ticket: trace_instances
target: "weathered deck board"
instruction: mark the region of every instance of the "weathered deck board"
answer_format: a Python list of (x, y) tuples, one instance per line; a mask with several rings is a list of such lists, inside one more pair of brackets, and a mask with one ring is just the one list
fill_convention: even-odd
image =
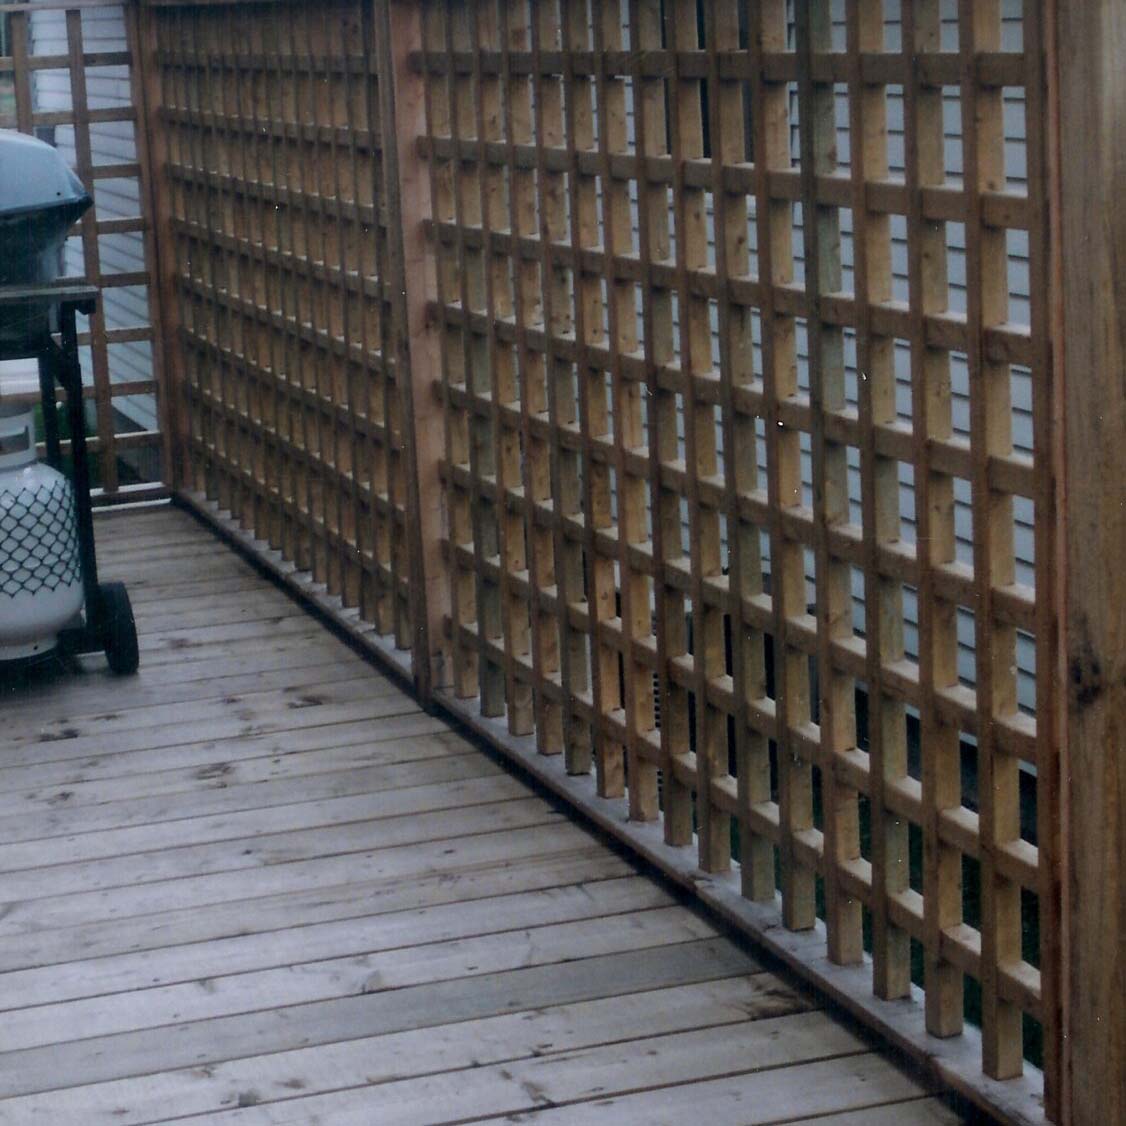
[(810, 1118), (839, 1126), (869, 1122), (938, 1125), (958, 1121), (951, 1111), (793, 984), (776, 975), (442, 722), (420, 712), (415, 702), (182, 513), (156, 509), (98, 519), (102, 571), (129, 582), (141, 630), (143, 661), (139, 677), (117, 682), (91, 657), (78, 672), (13, 686), (0, 695), (5, 734), (0, 770), (0, 1122), (52, 1124), (191, 1122), (368, 1124), (494, 1121), (652, 1123), (707, 1116), (715, 1124)]

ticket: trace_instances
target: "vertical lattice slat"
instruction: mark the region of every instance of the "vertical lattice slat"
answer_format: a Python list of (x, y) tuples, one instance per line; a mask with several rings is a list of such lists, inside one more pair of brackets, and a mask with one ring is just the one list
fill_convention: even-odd
[(621, 702), (617, 646), (609, 637), (617, 632), (616, 582), (603, 538), (613, 525), (609, 470), (601, 453), (610, 437), (605, 385), (603, 296), (597, 273), (588, 267), (583, 253), (602, 246), (596, 185), (588, 167), (579, 158), (590, 153), (595, 145), (595, 110), (591, 77), (575, 73), (574, 54), (590, 50), (591, 32), (589, 8), (582, 0), (562, 0), (562, 78), (564, 98), (564, 146), (566, 150), (571, 292), (575, 345), (573, 369), (577, 392), (579, 455), (576, 467), (580, 478), (581, 520), (573, 521), (573, 533), (582, 545), (587, 662), (589, 670), (589, 698), (585, 702), (593, 715), (592, 736), (597, 788), (600, 797), (620, 797), (624, 786), (622, 747), (617, 720)]
[[(626, 359), (639, 354), (638, 311), (634, 282), (618, 276), (614, 265), (621, 257), (633, 255), (634, 241), (629, 184), (611, 173), (615, 162), (631, 156), (629, 81), (621, 75), (608, 76), (600, 70), (596, 75), (596, 104), (601, 107), (597, 140), (600, 186), (604, 198), (602, 284), (606, 307), (606, 331), (613, 438), (611, 487), (617, 507), (616, 565), (619, 587), (618, 608), (621, 654), (620, 702), (625, 733), (624, 762), (631, 816), (644, 822), (658, 817), (658, 777), (653, 740), (656, 722), (652, 665), (650, 660), (653, 625), (652, 553), (647, 525), (647, 495), (644, 478), (638, 474), (637, 455), (647, 444), (641, 383), (635, 371), (627, 371)], [(593, 14), (592, 43), (595, 54), (623, 50), (624, 4), (611, 0)]]
[[(769, 755), (766, 736), (752, 721), (752, 707), (760, 707), (765, 696), (764, 639), (745, 603), (763, 597), (763, 573), (757, 526), (747, 518), (743, 502), (758, 486), (757, 444), (754, 413), (748, 410), (747, 397), (762, 391), (754, 366), (754, 335), (750, 310), (726, 298), (734, 281), (751, 275), (748, 235), (750, 218), (746, 193), (725, 183), (724, 166), (744, 162), (752, 155), (746, 151), (747, 125), (742, 84), (720, 73), (719, 52), (740, 49), (740, 16), (737, 2), (723, 2), (705, 10), (704, 41), (711, 45), (708, 70), (710, 171), (716, 190), (713, 202), (715, 273), (720, 298), (717, 311), (719, 372), (730, 372), (730, 378), (720, 380), (721, 435), (725, 461), (721, 533), (725, 532), (727, 554), (726, 597), (719, 601), (719, 609), (727, 614), (730, 654), (731, 714), (733, 725), (734, 772), (722, 745), (708, 749), (712, 794), (735, 792), (743, 893), (752, 899), (774, 898), (774, 852), (771, 837), (760, 830), (761, 807), (770, 802)], [(708, 681), (726, 683), (726, 659), (722, 668), (713, 669)]]
[(782, 0), (762, 5), (757, 32), (759, 49), (780, 63), (781, 76), (769, 80), (763, 97), (772, 103), (764, 112), (764, 134), (756, 151), (756, 165), (762, 163), (757, 202), (760, 254), (768, 247), (762, 268), (775, 299), (764, 313), (763, 352), (771, 573), (772, 647), (774, 669), (782, 908), (785, 926), (796, 931), (814, 927), (816, 915), (815, 874), (808, 847), (814, 826), (812, 759), (805, 739), (811, 720), (808, 645), (812, 629), (807, 612), (804, 545), (811, 539), (809, 513), (803, 504), (800, 420), (787, 409), (799, 396), (798, 371), (799, 321), (808, 341), (808, 321), (798, 315), (808, 306), (776, 299), (795, 282), (793, 202), (774, 193), (771, 172), (791, 170), (790, 83), (809, 83), (809, 50), (799, 55), (787, 49), (787, 12)]
[(843, 288), (840, 209), (820, 199), (817, 178), (836, 174), (837, 148), (834, 87), (813, 75), (814, 53), (824, 54), (832, 47), (832, 14), (828, 0), (809, 4), (796, 18), (801, 159), (803, 245), (808, 312), (806, 338), (809, 361), (809, 440), (811, 449), (813, 545), (816, 586), (818, 696), (816, 717), (819, 735), (818, 761), (824, 837), (821, 845), (829, 958), (840, 963), (858, 962), (862, 956), (860, 898), (851, 892), (841, 874), (859, 859), (859, 812), (855, 789), (841, 777), (840, 762), (843, 754), (856, 746), (855, 682), (837, 666), (833, 645), (852, 634), (852, 598), (849, 566), (834, 550), (829, 537), (849, 520), (847, 446), (829, 431), (829, 421), (846, 407), (843, 329), (827, 317), (826, 299)]
[(922, 795), (924, 806), (924, 948), (926, 952), (927, 1028), (940, 1037), (961, 1031), (963, 983), (955, 965), (942, 956), (942, 934), (962, 923), (961, 855), (941, 834), (941, 811), (961, 804), (958, 731), (939, 711), (940, 694), (957, 686), (956, 606), (936, 591), (935, 571), (954, 562), (955, 544), (953, 479), (931, 461), (934, 443), (949, 442), (952, 434), (950, 360), (948, 352), (927, 346), (927, 318), (947, 312), (948, 303), (946, 224), (927, 222), (922, 207), (922, 190), (945, 183), (943, 89), (927, 82), (914, 61), (918, 54), (936, 54), (941, 44), (940, 5), (935, 2), (905, 8), (901, 44), (909, 78), (905, 91), (906, 176), (909, 190), (908, 233), (912, 360), (911, 375), (918, 541), (924, 548), (918, 555), (919, 658), (920, 670), (920, 739), (931, 748), (923, 763)]
[(976, 0), (959, 6), (966, 214), (967, 340), (971, 414), (970, 433), (973, 496), (978, 780), (981, 857), (981, 971), (984, 1070), (993, 1078), (1008, 1078), (1022, 1069), (1021, 1007), (1002, 993), (998, 970), (1021, 961), (1020, 885), (1003, 868), (998, 853), (1020, 839), (1019, 762), (994, 738), (996, 721), (1017, 715), (1016, 628), (997, 614), (994, 593), (997, 587), (1011, 587), (1016, 578), (1013, 536), (1013, 497), (990, 480), (989, 459), (1010, 457), (1013, 451), (1010, 362), (989, 353), (984, 333), (1008, 320), (1008, 292), (1006, 231), (984, 220), (982, 194), (1005, 189), (1005, 168), (1002, 88), (979, 83), (976, 54), (1001, 48), (1001, 6), (999, 0)]
[[(866, 375), (857, 384), (861, 482), (861, 527), (864, 545), (865, 599), (865, 679), (867, 683), (874, 991), (885, 1000), (909, 995), (910, 988), (909, 931), (894, 922), (892, 905), (910, 897), (909, 829), (907, 819), (891, 813), (887, 803), (893, 787), (902, 787), (909, 777), (905, 704), (885, 688), (884, 668), (904, 660), (904, 609), (901, 583), (879, 573), (880, 551), (900, 539), (898, 462), (881, 454), (874, 429), (896, 424), (896, 339), (873, 331), (872, 307), (893, 297), (891, 219), (869, 208), (866, 181), (886, 179), (889, 173), (887, 87), (864, 82), (861, 53), (885, 49), (884, 21), (878, 6), (854, 0), (847, 7), (846, 42), (850, 62), (848, 84), (854, 291), (856, 304), (856, 369)], [(851, 639), (851, 622), (843, 632)]]
[(669, 204), (664, 183), (650, 182), (646, 173), (648, 159), (662, 157), (668, 150), (665, 80), (641, 73), (642, 54), (662, 47), (660, 4), (649, 0), (631, 0), (629, 12), (633, 67), (630, 77), (634, 98), (635, 160), (633, 175), (637, 183), (638, 231), (644, 371), (648, 515), (653, 575), (653, 650), (657, 661), (656, 680), (659, 711), (659, 761), (663, 786), (661, 794), (665, 841), (682, 845), (691, 840), (691, 811), (688, 791), (677, 776), (676, 761), (688, 748), (687, 711), (683, 692), (670, 674), (670, 657), (680, 657), (684, 650), (684, 596), (668, 584), (669, 568), (682, 549), (678, 499), (665, 490), (664, 462), (678, 459), (675, 420), (668, 422), (676, 401), (661, 384), (660, 369), (668, 362), (672, 344), (672, 317), (669, 290), (658, 283), (652, 263), (668, 261), (671, 252)]
[(20, 132), (31, 133), (33, 113), (32, 78), (30, 67), (30, 36), (31, 28), (28, 12), (23, 10), (7, 16), (12, 55), (12, 74), (15, 111), (15, 123)]
[[(112, 415), (110, 377), (106, 335), (104, 305), (100, 305), (90, 319), (92, 373), (96, 408), (96, 429), (99, 445), (102, 486), (111, 493), (117, 490), (118, 480), (114, 421)], [(72, 103), (74, 116), (74, 142), (77, 174), (90, 191), (94, 186), (93, 163), (90, 124), (90, 111), (84, 62), (84, 48), (81, 10), (66, 11), (66, 30)], [(89, 210), (82, 219), (81, 230), (85, 271), (93, 277), (99, 277), (102, 272), (95, 212)]]
[(770, 583), (768, 599), (764, 597), (762, 574), (750, 579), (763, 610), (763, 659), (768, 646), (772, 659), (774, 691), (769, 693), (764, 669), (759, 684), (747, 683), (744, 691), (761, 691), (759, 714), (774, 721), (759, 734), (759, 740), (772, 739), (772, 753), (761, 747), (754, 775), (756, 805), (763, 815), (765, 831), (759, 833), (754, 872), (744, 876), (743, 891), (758, 903), (775, 901), (775, 861), (788, 852), (784, 823), (781, 777), (772, 785), (787, 745), (789, 724), (783, 708), (777, 643), (781, 613), (776, 548), (779, 511), (779, 430), (777, 373), (793, 363), (792, 325), (776, 301), (778, 282), (788, 286), (793, 280), (792, 214), (790, 202), (771, 199), (771, 174), (790, 169), (789, 98), (788, 83), (768, 80), (764, 64), (765, 53), (785, 47), (785, 9), (783, 3), (773, 2), (748, 15), (747, 53), (750, 66), (751, 154), (753, 169), (755, 256), (761, 297), (758, 311), (761, 359), (755, 384), (761, 395), (762, 443), (766, 461), (765, 490), (758, 479), (763, 475), (759, 465), (757, 427), (745, 436), (748, 442), (754, 441), (755, 495), (764, 513), (763, 531), (769, 538)]
[(674, 77), (670, 87), (670, 153), (672, 157), (672, 222), (675, 241), (677, 348), (666, 369), (674, 382), (678, 423), (683, 432), (683, 455), (675, 459), (683, 469), (683, 486), (676, 499), (687, 504), (689, 545), (686, 556), (678, 552), (674, 565), (687, 568), (692, 630), (682, 666), (695, 710), (695, 769), (682, 782), (697, 791), (696, 814), (700, 864), (705, 871), (724, 871), (730, 860), (730, 825), (727, 813), (713, 804), (713, 780), (726, 754), (727, 730), (726, 715), (710, 703), (709, 681), (725, 672), (723, 612), (705, 599), (705, 588), (720, 575), (720, 524), (715, 508), (701, 501), (700, 480), (714, 479), (719, 474), (713, 409), (700, 393), (712, 370), (710, 301), (689, 279), (708, 267), (708, 227), (704, 187), (686, 181), (687, 163), (704, 159), (703, 90), (701, 80), (681, 73), (681, 52), (700, 49), (695, 3), (691, 0), (665, 5), (665, 37), (674, 59)]
[[(683, 374), (691, 365), (678, 363), (683, 342), (677, 333), (680, 306), (677, 299), (686, 289), (675, 272), (670, 278), (668, 267), (678, 268), (677, 227), (683, 225), (680, 197), (669, 195), (668, 175), (658, 184), (654, 183), (645, 200), (645, 221), (649, 231), (648, 262), (664, 266), (663, 270), (650, 269), (648, 281), (652, 351), (647, 359), (654, 367), (650, 453), (656, 473), (651, 501), (654, 524), (660, 524), (658, 581), (663, 588), (657, 630), (664, 643), (661, 659), (665, 676), (661, 702), (661, 724), (669, 729), (668, 741), (662, 744), (666, 842), (675, 845), (692, 844), (694, 814), (691, 794), (697, 781), (692, 755), (696, 732), (692, 730), (690, 691), (694, 684), (688, 627), (691, 605), (685, 593), (690, 561), (685, 552), (682, 503), (685, 467), (684, 451)], [(648, 156), (670, 157), (675, 171), (674, 143), (680, 127), (678, 105), (681, 88), (674, 75), (658, 78), (648, 91)], [(667, 48), (670, 23), (677, 18), (660, 3), (650, 3), (642, 16), (646, 48)], [(638, 191), (642, 192), (650, 177), (644, 169)]]
[[(515, 330), (506, 405), (510, 415), (505, 452), (505, 479), (523, 493), (520, 505), (506, 504), (506, 565), (510, 590), (506, 605), (514, 669), (509, 697), (517, 701), (509, 722), (514, 733), (551, 732), (554, 750), (559, 746), (555, 720), (559, 706), (548, 697), (540, 670), (557, 668), (557, 644), (554, 637), (554, 622), (542, 611), (541, 590), (547, 585), (550, 548), (536, 522), (537, 506), (550, 496), (550, 472), (543, 445), (533, 434), (533, 415), (544, 410), (543, 361), (530, 347), (528, 334), (539, 306), (539, 273), (535, 263), (523, 254), (522, 240), (535, 237), (537, 232), (535, 178), (530, 168), (516, 168), (515, 147), (531, 145), (534, 134), (531, 76), (514, 71), (511, 50), (529, 51), (531, 31), (528, 9), (501, 4), (499, 33), (503, 87), (498, 93), (503, 105), (503, 139), (507, 147), (508, 187), (507, 225), (513, 248), (511, 311)], [(519, 587), (512, 572), (524, 572)]]

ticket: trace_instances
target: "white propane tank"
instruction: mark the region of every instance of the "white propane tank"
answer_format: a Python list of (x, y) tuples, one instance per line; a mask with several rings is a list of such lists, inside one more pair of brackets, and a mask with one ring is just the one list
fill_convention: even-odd
[(75, 496), (71, 482), (62, 473), (37, 461), (33, 410), (26, 405), (0, 403), (0, 662), (36, 657), (55, 648), (59, 631), (70, 625), (82, 610), (84, 598), (77, 528)]

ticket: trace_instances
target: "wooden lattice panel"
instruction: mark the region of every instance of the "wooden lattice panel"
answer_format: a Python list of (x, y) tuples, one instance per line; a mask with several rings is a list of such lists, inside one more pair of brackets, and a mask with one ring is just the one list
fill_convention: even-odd
[(375, 30), (370, 4), (341, 0), (322, 4), (153, 6), (175, 262), (175, 293), (189, 407), (191, 484), (350, 607), (402, 650), (410, 648), (410, 597), (405, 508), (403, 410), (391, 309), (402, 288), (395, 276), (384, 197), (380, 93), (374, 58)]
[(71, 163), (95, 203), (81, 221), (65, 253), (60, 283), (82, 282), (98, 286), (103, 294), (98, 311), (80, 326), (85, 396), (93, 402), (90, 449), (96, 504), (147, 499), (162, 494), (168, 463), (157, 339), (159, 319), (153, 280), (153, 247), (147, 135), (143, 124), (144, 99), (137, 73), (138, 40), (135, 8), (112, 0), (70, 5), (49, 0), (32, 4), (0, 2), (0, 127), (35, 135), (56, 145)]
[[(721, 873), (737, 861), (746, 898), (776, 906), (789, 930), (823, 929), (832, 963), (871, 963), (873, 993), (891, 1001), (924, 984), (926, 1030), (942, 1038), (962, 1032), (965, 1000), (981, 1013), (983, 1070), (994, 1079), (1017, 1075), (1043, 1029), (1048, 1078), (1055, 1068), (1055, 790), (1051, 370), (1048, 331), (1043, 17), (1038, 3), (975, 2), (652, 0), (429, 3), (422, 12), (435, 249), (438, 258), (455, 692), (581, 774), (593, 768), (602, 797), (627, 795), (632, 818), (662, 821), (668, 844), (698, 847), (700, 868)], [(1035, 587), (1017, 580), (1016, 511), (1035, 522)], [(1013, 445), (1015, 371), (1031, 389), (1032, 453)], [(1036, 650), (1035, 707), (1017, 701), (1018, 636)], [(1006, 167), (1005, 112), (1021, 115), (1021, 181)], [(959, 629), (973, 640), (973, 677), (958, 673)], [(966, 310), (951, 307), (954, 262), (965, 270)], [(1012, 270), (1027, 269), (1029, 305), (1011, 299)], [(893, 243), (906, 247), (906, 277), (892, 271)], [(968, 424), (954, 418), (957, 396), (968, 402)], [(892, 154), (891, 112), (903, 150)]]

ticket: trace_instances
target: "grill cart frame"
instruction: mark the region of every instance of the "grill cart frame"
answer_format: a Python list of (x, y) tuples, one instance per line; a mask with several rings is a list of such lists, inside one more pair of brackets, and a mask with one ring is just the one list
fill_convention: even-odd
[[(104, 651), (113, 672), (126, 675), (136, 672), (140, 662), (135, 624), (125, 585), (118, 583), (99, 583), (97, 567), (81, 369), (78, 348), (77, 315), (93, 315), (99, 302), (99, 289), (85, 285), (64, 287), (46, 285), (38, 286), (0, 286), (0, 323), (7, 314), (22, 314), (27, 321), (41, 326), (36, 333), (19, 342), (0, 342), (0, 360), (37, 359), (47, 464), (65, 474), (58, 421), (56, 386), (64, 391), (70, 432), (71, 482), (74, 490), (79, 553), (84, 594), (85, 616), (82, 625), (62, 630), (58, 638), (60, 650), (76, 655)], [(58, 342), (50, 329), (57, 325)]]

